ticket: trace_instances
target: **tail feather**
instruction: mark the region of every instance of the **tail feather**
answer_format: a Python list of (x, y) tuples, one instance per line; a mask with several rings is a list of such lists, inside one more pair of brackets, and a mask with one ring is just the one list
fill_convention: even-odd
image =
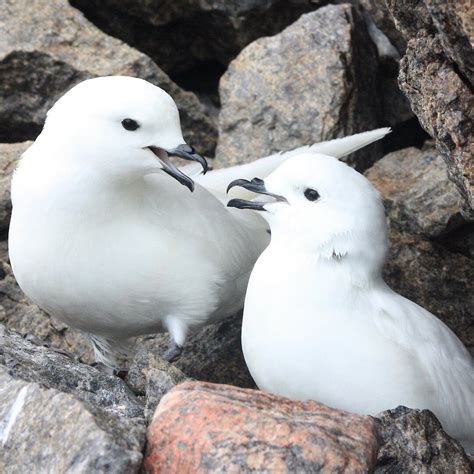
[[(195, 181), (210, 191), (221, 199), (225, 199), (225, 191), (228, 185), (232, 180), (240, 178), (247, 179), (251, 179), (254, 177), (264, 178), (274, 171), (278, 166), (289, 158), (303, 152), (308, 153), (323, 154), (339, 158), (356, 151), (382, 138), (392, 130), (389, 128), (378, 129), (353, 135), (346, 137), (304, 146), (282, 153), (278, 153), (262, 158), (256, 160), (250, 163), (235, 166), (211, 171), (205, 175), (198, 176), (194, 177)], [(248, 194), (245, 190), (238, 188), (238, 192)]]

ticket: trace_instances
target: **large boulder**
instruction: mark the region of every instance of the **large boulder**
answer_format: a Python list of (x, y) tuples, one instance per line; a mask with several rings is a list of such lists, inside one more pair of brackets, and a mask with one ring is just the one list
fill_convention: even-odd
[(38, 383), (26, 382), (13, 377), (0, 365), (0, 440), (2, 447), (0, 458), (0, 471), (5, 473), (20, 472), (60, 472), (79, 473), (83, 472), (106, 473), (138, 473), (141, 464), (145, 430), (143, 425), (138, 426), (130, 420), (116, 417), (72, 396), (50, 388), (45, 388)]
[(59, 97), (74, 85), (85, 79), (97, 76), (126, 75), (143, 78), (161, 87), (173, 96), (180, 110), (184, 135), (188, 142), (205, 154), (212, 154), (216, 143), (216, 130), (204, 107), (193, 93), (182, 90), (148, 57), (118, 40), (108, 36), (99, 30), (65, 0), (3, 1), (2, 14), (0, 18), (0, 75), (2, 79), (2, 87), (0, 91), (0, 141), (12, 142), (35, 138), (41, 130), (47, 111)]
[(187, 382), (176, 387), (163, 398), (155, 414), (147, 433), (147, 450), (144, 465), (146, 472), (215, 472), (224, 470), (234, 472), (370, 472), (374, 469), (378, 445), (376, 428), (373, 419), (326, 407), (314, 401), (299, 402), (253, 390), (196, 382)]
[(442, 2), (438, 0), (387, 0), (387, 4), (395, 19), (396, 25), (408, 43), (406, 53), (400, 64), (399, 82), (422, 126), (434, 138), (448, 165), (450, 177), (458, 187), (465, 201), (464, 215), (469, 219), (474, 219), (474, 165), (472, 144), (474, 143), (474, 114), (473, 73), (474, 55), (473, 50), (472, 11), (467, 0), (456, 2)]
[[(377, 54), (362, 18), (358, 11), (348, 4), (327, 6), (305, 15), (282, 32), (272, 37), (262, 38), (247, 46), (230, 65), (220, 82), (220, 94), (222, 107), (219, 117), (219, 141), (216, 154), (218, 166), (247, 162), (275, 152), (376, 128), (378, 101), (375, 91), (377, 86)], [(358, 168), (367, 168), (379, 155), (375, 144), (356, 155)]]
[(428, 410), (415, 410), (400, 406), (395, 409), (384, 411), (377, 416), (376, 420), (382, 444), (378, 453), (376, 473), (412, 472), (461, 473), (469, 474), (472, 472), (469, 460), (461, 445), (446, 434), (436, 417)]
[(224, 66), (246, 45), (258, 37), (275, 34), (294, 21), (303, 13), (315, 8), (324, 1), (318, 0), (308, 2), (304, 0), (253, 0), (237, 1), (215, 0), (182, 0), (171, 2), (151, 2), (147, 0), (71, 0), (72, 4), (83, 11), (88, 17), (104, 31), (136, 47), (150, 56), (168, 73), (186, 72), (195, 67), (197, 63), (206, 62), (198, 69), (207, 68), (209, 63), (217, 62)]

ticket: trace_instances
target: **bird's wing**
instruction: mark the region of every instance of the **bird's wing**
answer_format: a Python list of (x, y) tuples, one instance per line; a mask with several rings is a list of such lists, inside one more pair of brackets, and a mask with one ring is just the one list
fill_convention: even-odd
[[(256, 160), (250, 163), (211, 171), (204, 175), (197, 175), (193, 177), (197, 182), (217, 196), (221, 200), (226, 201), (226, 188), (231, 181), (238, 178), (251, 179), (256, 176), (263, 179), (274, 171), (278, 166), (289, 158), (303, 152), (308, 153), (323, 154), (339, 158), (358, 150), (382, 138), (390, 132), (391, 128), (381, 128), (374, 130), (361, 133), (346, 137), (300, 147), (283, 153), (278, 153), (262, 158)], [(240, 187), (232, 190), (232, 197), (248, 198), (253, 194)]]
[[(373, 301), (376, 306), (374, 313), (374, 322), (384, 337), (395, 342), (406, 351), (412, 354), (413, 360), (424, 369), (430, 380), (432, 388), (437, 394), (437, 399), (442, 407), (439, 413), (450, 413), (452, 417), (451, 432), (457, 432), (459, 437), (465, 441), (474, 443), (474, 384), (474, 361), (470, 354), (459, 339), (445, 324), (424, 308), (396, 293), (388, 288), (375, 292)], [(459, 426), (459, 420), (463, 420), (463, 426)], [(443, 420), (449, 425), (451, 419)]]

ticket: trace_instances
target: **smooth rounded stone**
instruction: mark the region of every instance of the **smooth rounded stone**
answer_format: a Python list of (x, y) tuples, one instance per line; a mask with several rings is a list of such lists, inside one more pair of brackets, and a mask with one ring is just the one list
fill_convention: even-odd
[(369, 472), (374, 468), (378, 445), (376, 426), (371, 418), (333, 409), (314, 401), (299, 402), (253, 390), (199, 382), (187, 382), (176, 387), (165, 396), (158, 407), (147, 433), (147, 448), (144, 463), (144, 470), (149, 473), (172, 472)]
[(39, 383), (43, 386), (71, 394), (104, 411), (120, 417), (141, 419), (143, 415), (143, 405), (132, 392), (122, 379), (101, 372), (95, 368), (77, 361), (65, 354), (56, 350), (42, 346), (38, 346), (18, 334), (0, 325), (0, 352), (2, 356), (2, 363), (8, 370), (11, 375), (26, 381)]
[(468, 474), (472, 472), (469, 459), (460, 444), (445, 433), (440, 423), (432, 412), (428, 410), (416, 410), (400, 406), (394, 409), (382, 412), (375, 418), (380, 436), (383, 442), (378, 454), (375, 472), (379, 474), (400, 472), (423, 473), (463, 473)]
[(69, 394), (62, 393), (57, 390), (43, 387), (37, 383), (29, 383), (12, 377), (5, 368), (0, 366), (0, 442), (2, 446), (0, 458), (0, 471), (4, 473), (30, 472), (39, 473), (83, 473), (87, 472), (117, 474), (138, 472), (142, 459), (142, 452), (145, 436), (145, 426), (133, 420), (113, 416), (109, 413), (99, 410)]
[[(107, 33), (117, 37), (143, 51), (155, 60), (168, 73), (177, 73), (190, 71), (202, 62), (217, 62), (224, 66), (246, 45), (258, 37), (275, 34), (294, 21), (303, 13), (316, 8), (324, 2), (320, 0), (292, 0), (288, 1), (276, 0), (241, 0), (237, 1), (219, 0), (183, 0), (168, 2), (154, 2), (147, 0), (71, 0), (72, 4), (84, 12), (86, 16)], [(203, 64), (194, 71), (207, 66)]]
[[(221, 80), (219, 89), (222, 107), (219, 117), (219, 139), (216, 155), (216, 166), (226, 166), (250, 161), (272, 153), (376, 128), (379, 105), (377, 94), (377, 55), (361, 15), (350, 4), (326, 6), (303, 16), (276, 36), (259, 39), (245, 48), (231, 64)], [(361, 169), (366, 169), (379, 155), (380, 144), (374, 144), (347, 159)]]
[(442, 156), (431, 144), (421, 150), (416, 148), (408, 148), (390, 153), (376, 163), (366, 172), (366, 176), (375, 186), (381, 192), (390, 221), (402, 230), (423, 234), (428, 237), (435, 238), (462, 225), (465, 221), (461, 216), (463, 201), (455, 185), (448, 179), (447, 168)]
[(390, 246), (388, 258), (384, 271), (385, 280), (394, 290), (428, 310), (444, 322), (461, 340), (474, 356), (474, 267), (472, 263), (472, 259), (460, 253), (448, 250), (444, 245), (426, 239), (421, 236), (402, 232), (391, 225), (390, 234)]
[(0, 94), (0, 141), (12, 142), (35, 138), (41, 130), (47, 111), (57, 99), (78, 82), (91, 77), (113, 75), (128, 75), (145, 79), (161, 87), (173, 96), (179, 108), (185, 139), (203, 154), (212, 154), (216, 143), (216, 129), (212, 119), (208, 117), (204, 107), (193, 93), (182, 90), (148, 57), (118, 40), (105, 34), (84, 18), (80, 12), (70, 6), (67, 0), (4, 0), (0, 20), (0, 75), (3, 79)]
[[(178, 368), (189, 378), (204, 381), (238, 386), (248, 388), (255, 388), (255, 384), (246, 366), (241, 347), (241, 337), (242, 313), (215, 324), (208, 325), (188, 338), (180, 356), (172, 365)], [(158, 354), (164, 354), (168, 345), (168, 334), (158, 334), (153, 342), (154, 352)]]
[(400, 63), (399, 83), (402, 90), (407, 96), (415, 113), (424, 129), (436, 140), (436, 144), (447, 162), (450, 179), (455, 182), (465, 201), (464, 214), (468, 220), (474, 220), (474, 193), (473, 189), (474, 175), (473, 145), (474, 141), (474, 99), (471, 66), (474, 56), (470, 42), (467, 38), (472, 36), (472, 30), (467, 32), (463, 25), (472, 24), (472, 8), (467, 8), (468, 2), (464, 0), (449, 4), (435, 0), (426, 0), (422, 2), (414, 0), (387, 0), (387, 5), (395, 19), (396, 25), (409, 43), (406, 52)]

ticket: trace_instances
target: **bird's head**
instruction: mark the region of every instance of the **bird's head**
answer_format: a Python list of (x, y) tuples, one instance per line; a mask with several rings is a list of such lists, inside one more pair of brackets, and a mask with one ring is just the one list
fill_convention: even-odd
[(178, 109), (171, 96), (161, 89), (142, 79), (122, 76), (111, 76), (89, 79), (75, 86), (59, 99), (48, 113), (41, 140), (47, 140), (50, 144), (68, 151), (66, 156), (82, 161), (82, 166), (91, 166), (105, 175), (120, 179), (131, 179), (151, 173), (164, 172), (170, 175), (192, 191), (195, 183), (184, 174), (169, 160), (169, 156), (177, 156), (200, 163), (205, 173), (207, 169), (206, 160), (195, 152), (193, 148), (185, 143), (181, 129)]
[(364, 176), (337, 159), (329, 156), (302, 153), (289, 159), (263, 181), (255, 177), (252, 181), (242, 180), (235, 180), (229, 186), (228, 190), (235, 186), (240, 186), (263, 195), (263, 199), (257, 198), (252, 201), (233, 199), (229, 201), (228, 206), (259, 211), (269, 222), (273, 239), (284, 241), (285, 245), (297, 246), (326, 258), (342, 258), (346, 256), (362, 256), (368, 258), (367, 254), (373, 254), (377, 265), (382, 264), (385, 258), (387, 245), (385, 213), (379, 193)]

